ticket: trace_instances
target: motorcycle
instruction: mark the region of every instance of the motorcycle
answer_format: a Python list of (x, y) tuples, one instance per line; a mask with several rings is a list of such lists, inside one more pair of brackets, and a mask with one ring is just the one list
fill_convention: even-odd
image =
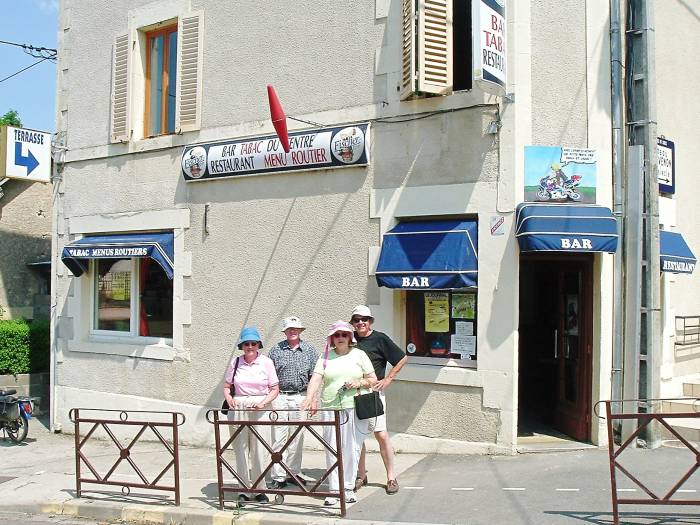
[(15, 389), (5, 390), (0, 389), (0, 427), (13, 442), (19, 443), (26, 439), (28, 432), (29, 421), (32, 417), (34, 409), (34, 404), (30, 397), (17, 397)]
[(581, 198), (581, 194), (576, 191), (576, 189), (580, 183), (581, 179), (580, 175), (574, 175), (569, 179), (563, 182), (561, 186), (557, 185), (554, 178), (548, 175), (540, 179), (537, 195), (540, 198), (549, 200), (564, 199), (570, 199), (574, 201), (579, 201)]

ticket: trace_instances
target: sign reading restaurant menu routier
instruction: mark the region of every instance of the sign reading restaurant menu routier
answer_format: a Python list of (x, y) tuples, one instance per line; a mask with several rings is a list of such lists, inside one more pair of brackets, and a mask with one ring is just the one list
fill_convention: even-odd
[(273, 135), (230, 141), (186, 146), (181, 159), (181, 168), (185, 181), (192, 182), (249, 175), (305, 170), (335, 168), (366, 165), (369, 161), (368, 148), (369, 124), (365, 123), (341, 127), (327, 128), (309, 131), (293, 132), (289, 134), (290, 151), (286, 154), (277, 136)]

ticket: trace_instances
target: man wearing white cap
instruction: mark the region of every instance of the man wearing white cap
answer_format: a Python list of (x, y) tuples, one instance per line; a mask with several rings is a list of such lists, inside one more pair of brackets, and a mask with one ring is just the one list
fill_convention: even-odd
[[(298, 411), (298, 407), (305, 398), (308, 384), (313, 372), (318, 356), (314, 347), (299, 337), (305, 328), (298, 317), (293, 316), (283, 319), (283, 329), (286, 339), (279, 342), (269, 351), (269, 357), (273, 361), (279, 380), (280, 393), (273, 403), (273, 409), (280, 410), (278, 421), (296, 421), (306, 417), (306, 413)], [(301, 468), (304, 432), (301, 432), (293, 442), (284, 451), (282, 460), (297, 478), (301, 479)], [(297, 427), (293, 425), (272, 426), (273, 451), (280, 450)], [(272, 482), (269, 488), (280, 489), (287, 485), (288, 472), (277, 462), (272, 469)]]
[[(368, 306), (358, 304), (352, 312), (351, 321), (354, 329), (358, 347), (368, 355), (373, 365), (378, 380), (373, 389), (379, 391), (385, 409), (384, 414), (373, 419), (370, 426), (373, 431), (378, 443), (387, 474), (386, 492), (391, 495), (397, 493), (399, 488), (394, 469), (394, 450), (387, 430), (386, 417), (387, 412), (384, 392), (407, 361), (407, 356), (387, 335), (372, 328), (374, 319)], [(355, 486), (356, 491), (367, 484), (365, 461), (366, 449), (363, 443)], [(386, 371), (387, 363), (391, 363), (392, 369), (387, 375)]]

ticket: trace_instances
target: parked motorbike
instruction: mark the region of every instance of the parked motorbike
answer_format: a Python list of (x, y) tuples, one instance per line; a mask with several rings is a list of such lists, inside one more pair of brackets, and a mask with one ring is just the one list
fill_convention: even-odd
[(5, 390), (0, 389), (0, 427), (13, 442), (21, 442), (27, 438), (29, 422), (32, 416), (34, 409), (34, 402), (28, 397), (17, 397), (15, 389)]
[(540, 178), (539, 187), (537, 194), (539, 198), (550, 200), (565, 199), (570, 199), (574, 201), (579, 201), (581, 198), (581, 194), (576, 191), (576, 189), (580, 183), (581, 177), (576, 174), (569, 179), (563, 182), (561, 186), (557, 185), (554, 179), (550, 176), (546, 176), (541, 179)]

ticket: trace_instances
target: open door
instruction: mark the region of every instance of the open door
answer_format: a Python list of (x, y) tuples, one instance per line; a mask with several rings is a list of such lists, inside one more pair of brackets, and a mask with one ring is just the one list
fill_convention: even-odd
[(577, 440), (590, 441), (592, 356), (591, 351), (592, 327), (592, 257), (569, 255), (522, 255), (520, 279), (519, 414), (519, 432), (537, 425), (548, 426)]

